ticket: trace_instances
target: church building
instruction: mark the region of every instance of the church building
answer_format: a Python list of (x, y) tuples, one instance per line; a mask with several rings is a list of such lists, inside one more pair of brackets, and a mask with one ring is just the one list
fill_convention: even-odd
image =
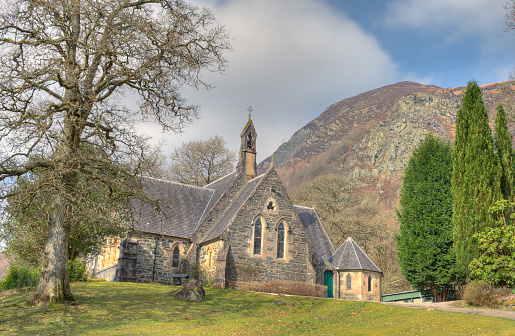
[(89, 266), (94, 276), (117, 281), (174, 283), (196, 270), (214, 281), (214, 287), (240, 289), (243, 283), (250, 281), (265, 282), (272, 280), (303, 282), (328, 285), (328, 297), (380, 301), (382, 273), (350, 237), (339, 248), (335, 249), (315, 209), (293, 204), (272, 164), (264, 174), (257, 175), (256, 154), (257, 134), (250, 117), (242, 132), (238, 163), (234, 172), (204, 187), (199, 187), (145, 177), (141, 182), (146, 195), (159, 204), (160, 211), (156, 210), (156, 203), (147, 203), (137, 200), (132, 201), (132, 208), (134, 221), (132, 230), (122, 239), (111, 239), (104, 252), (90, 261)]

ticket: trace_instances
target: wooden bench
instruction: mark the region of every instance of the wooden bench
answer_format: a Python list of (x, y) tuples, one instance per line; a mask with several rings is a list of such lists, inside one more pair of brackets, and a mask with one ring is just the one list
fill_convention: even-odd
[(183, 279), (188, 278), (188, 274), (172, 274), (170, 275), (171, 281), (171, 285), (182, 285)]

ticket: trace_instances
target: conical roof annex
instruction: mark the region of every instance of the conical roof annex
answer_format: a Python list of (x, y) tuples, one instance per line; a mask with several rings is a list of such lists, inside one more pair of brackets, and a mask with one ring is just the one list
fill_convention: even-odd
[(345, 240), (345, 241), (333, 254), (329, 260), (334, 267), (341, 270), (343, 269), (348, 270), (364, 270), (382, 273), (381, 271), (361, 249), (353, 239), (350, 237)]

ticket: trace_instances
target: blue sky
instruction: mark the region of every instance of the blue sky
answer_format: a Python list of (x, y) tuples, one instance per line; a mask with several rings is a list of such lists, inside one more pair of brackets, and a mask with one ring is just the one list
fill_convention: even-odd
[(480, 85), (507, 80), (515, 70), (515, 32), (504, 32), (505, 0), (343, 0), (194, 0), (195, 5), (211, 7), (221, 25), (225, 26), (232, 39), (232, 52), (227, 54), (228, 65), (224, 75), (205, 73), (204, 78), (216, 87), (210, 91), (185, 90), (185, 94), (191, 101), (201, 105), (201, 117), (186, 128), (182, 134), (162, 134), (158, 126), (147, 124), (139, 126), (141, 132), (154, 135), (154, 141), (166, 140), (165, 151), (169, 153), (175, 147), (186, 141), (222, 135), (232, 150), (239, 147), (239, 134), (247, 119), (247, 106), (253, 106), (253, 118), (258, 134), (258, 160), (264, 159), (297, 130), (319, 115), (330, 105), (348, 97), (389, 84), (405, 80), (445, 87), (465, 86), (469, 79), (476, 79)]

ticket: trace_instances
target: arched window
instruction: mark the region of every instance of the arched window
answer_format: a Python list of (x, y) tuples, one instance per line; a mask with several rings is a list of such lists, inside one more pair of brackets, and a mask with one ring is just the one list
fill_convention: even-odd
[(260, 255), (261, 253), (262, 232), (262, 227), (261, 218), (257, 218), (254, 224), (254, 250), (253, 254), (256, 255)]
[(352, 288), (352, 278), (350, 274), (350, 272), (347, 276), (347, 290), (351, 290)]
[(284, 234), (284, 226), (282, 222), (278, 225), (277, 232), (277, 258), (284, 258)]
[(212, 265), (212, 254), (213, 252), (210, 246), (207, 251), (208, 267), (211, 267)]
[(368, 291), (372, 291), (372, 278), (370, 275), (368, 278)]
[(172, 267), (179, 267), (179, 257), (180, 255), (179, 246), (175, 246), (172, 253)]

